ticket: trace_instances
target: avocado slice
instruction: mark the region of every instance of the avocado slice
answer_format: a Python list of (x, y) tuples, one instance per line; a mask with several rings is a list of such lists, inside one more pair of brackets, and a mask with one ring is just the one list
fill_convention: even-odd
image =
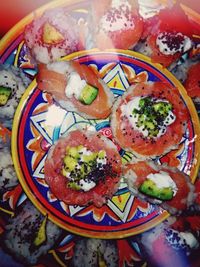
[(74, 170), (78, 162), (77, 159), (74, 158), (67, 155), (68, 156), (65, 156), (63, 161), (64, 161), (65, 168), (63, 168), (67, 171), (68, 170), (69, 172)]
[(158, 198), (156, 199), (163, 200), (171, 200), (173, 197), (173, 192), (171, 188), (170, 187), (166, 188), (158, 188), (154, 182), (149, 179), (148, 179), (144, 181), (139, 188), (139, 191), (151, 197)]
[(79, 152), (83, 146), (79, 147), (81, 148), (77, 147), (68, 147), (66, 150), (67, 154), (73, 158), (76, 159), (80, 158), (80, 156)]
[(96, 98), (98, 94), (98, 90), (97, 88), (92, 86), (88, 84), (82, 89), (79, 99), (79, 101), (86, 105), (90, 105)]
[(68, 187), (69, 188), (70, 188), (74, 190), (80, 190), (81, 188), (76, 182), (72, 181), (70, 181), (70, 183), (69, 181), (67, 185)]
[(52, 25), (50, 23), (46, 22), (43, 27), (43, 42), (47, 44), (57, 44), (64, 40), (64, 38), (62, 34)]
[(33, 242), (35, 246), (39, 246), (46, 241), (46, 229), (47, 219), (47, 215), (42, 222), (40, 226), (35, 239), (34, 238), (34, 242)]
[(10, 96), (12, 91), (11, 88), (2, 86), (0, 86), (0, 105), (2, 106), (6, 104)]
[(173, 110), (172, 109), (172, 105), (168, 103), (163, 102), (159, 102), (155, 104), (154, 103), (153, 107), (155, 111), (161, 115), (166, 116), (168, 115), (169, 111)]

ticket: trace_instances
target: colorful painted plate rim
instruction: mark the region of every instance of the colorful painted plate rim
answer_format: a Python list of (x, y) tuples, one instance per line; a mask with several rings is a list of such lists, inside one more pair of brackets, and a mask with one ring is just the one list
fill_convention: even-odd
[[(196, 110), (192, 101), (188, 96), (185, 89), (181, 84), (169, 71), (163, 68), (160, 64), (153, 64), (149, 58), (138, 53), (132, 51), (122, 50), (108, 50), (104, 51), (94, 50), (88, 50), (74, 53), (64, 58), (64, 60), (72, 60), (77, 59), (84, 56), (99, 55), (112, 54), (119, 55), (123, 55), (137, 59), (140, 59), (146, 62), (161, 72), (171, 81), (178, 87), (179, 91), (185, 102), (187, 106), (190, 111), (193, 124), (197, 136), (195, 150), (195, 157), (197, 160), (196, 164), (193, 169), (192, 180), (194, 183), (200, 161), (200, 126), (198, 122), (198, 116)], [(29, 188), (24, 180), (22, 171), (20, 167), (18, 154), (17, 143), (17, 134), (19, 123), (19, 119), (21, 116), (22, 108), (28, 97), (31, 91), (35, 88), (36, 84), (37, 84), (35, 79), (29, 87), (28, 87), (19, 104), (15, 114), (13, 126), (12, 145), (12, 152), (14, 165), (20, 182), (25, 192), (34, 205), (39, 209), (42, 214), (46, 215), (48, 213), (43, 205), (37, 200), (36, 196), (29, 192)], [(76, 226), (71, 225), (65, 226), (55, 218), (53, 214), (48, 214), (49, 219), (55, 223), (62, 228), (73, 233), (89, 237), (100, 237), (106, 239), (110, 239), (125, 238), (133, 235), (130, 229), (124, 229), (121, 231), (102, 232), (91, 230), (84, 229), (84, 232)], [(168, 217), (168, 213), (164, 211), (162, 215), (156, 220), (153, 219), (149, 225), (148, 224), (148, 229), (139, 227), (133, 234), (138, 234), (153, 227)]]

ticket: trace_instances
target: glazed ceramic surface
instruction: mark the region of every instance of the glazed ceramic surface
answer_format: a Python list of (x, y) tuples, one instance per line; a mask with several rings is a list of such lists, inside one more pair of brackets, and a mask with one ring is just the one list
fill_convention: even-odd
[[(82, 128), (100, 132), (114, 142), (110, 128), (109, 118), (105, 120), (87, 120), (75, 113), (66, 111), (60, 108), (49, 95), (40, 91), (34, 78), (38, 70), (29, 57), (23, 38), (24, 27), (34, 18), (30, 15), (12, 29), (3, 39), (0, 43), (0, 62), (14, 65), (21, 68), (28, 77), (32, 79), (32, 83), (27, 89), (16, 111), (12, 132), (12, 152), (14, 164), (20, 183), (12, 190), (5, 193), (0, 203), (2, 213), (13, 215), (27, 198), (45, 215), (56, 224), (65, 230), (62, 241), (50, 251), (59, 266), (63, 266), (63, 260), (69, 257), (74, 243), (77, 239), (77, 235), (110, 239), (127, 238), (143, 232), (160, 223), (168, 217), (168, 213), (156, 206), (141, 201), (131, 195), (122, 177), (119, 189), (115, 195), (101, 208), (97, 208), (92, 205), (83, 207), (67, 205), (56, 198), (51, 192), (45, 181), (43, 167), (49, 149), (60, 137), (77, 128)], [(166, 155), (155, 159), (157, 164), (168, 163), (176, 167), (189, 175), (194, 183), (198, 170), (200, 153), (200, 135), (199, 122), (196, 110), (191, 100), (187, 95), (182, 85), (166, 70), (158, 64), (152, 64), (149, 59), (139, 54), (130, 51), (116, 50), (100, 52), (96, 50), (91, 50), (72, 54), (62, 60), (73, 60), (78, 61), (82, 64), (90, 65), (101, 77), (107, 84), (116, 98), (122, 95), (132, 82), (149, 81), (162, 81), (176, 86), (190, 114), (186, 132), (177, 150), (172, 151)], [(125, 240), (118, 240), (118, 247), (122, 249), (125, 245), (128, 254), (121, 259), (121, 266), (131, 258), (140, 261), (134, 242), (129, 239), (129, 244), (124, 245)], [(69, 9), (76, 18), (87, 13), (88, 2), (84, 2), (81, 7), (75, 3), (70, 5)], [(131, 154), (123, 150), (118, 145), (118, 150), (124, 163), (128, 162), (133, 158)], [(63, 6), (66, 1), (58, 1), (38, 10), (38, 15), (50, 7)]]

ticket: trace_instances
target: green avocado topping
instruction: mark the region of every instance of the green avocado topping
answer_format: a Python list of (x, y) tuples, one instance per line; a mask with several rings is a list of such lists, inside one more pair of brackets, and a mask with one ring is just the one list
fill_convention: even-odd
[(98, 94), (98, 90), (97, 88), (92, 86), (88, 84), (82, 89), (80, 96), (79, 97), (79, 101), (86, 105), (90, 105), (96, 98)]
[(146, 179), (141, 185), (138, 190), (144, 194), (157, 199), (165, 201), (167, 200), (171, 200), (173, 197), (173, 192), (172, 188), (168, 187), (162, 188), (158, 188), (154, 182), (149, 179)]
[[(132, 112), (133, 116), (137, 116), (137, 127), (143, 127), (143, 130), (147, 130), (148, 132), (148, 137), (156, 137), (163, 126), (165, 126), (165, 121), (168, 116), (172, 110), (172, 106), (170, 103), (163, 101), (156, 101), (151, 97), (144, 97), (139, 100), (139, 107), (138, 109), (134, 108)], [(171, 119), (175, 118), (173, 114)]]
[(12, 91), (11, 88), (6, 87), (4, 86), (0, 86), (0, 106), (2, 106), (6, 104), (10, 96)]
[(92, 182), (96, 183), (98, 178), (98, 174), (95, 175), (96, 170), (100, 171), (105, 164), (106, 153), (103, 149), (98, 152), (92, 152), (85, 148), (81, 145), (78, 146), (74, 147), (67, 147), (66, 150), (66, 154), (63, 160), (63, 162), (62, 175), (63, 175), (68, 178), (68, 187), (69, 187), (75, 190), (81, 190), (81, 186), (80, 181), (83, 180), (89, 183)]
[(46, 241), (46, 229), (47, 219), (47, 215), (42, 222), (39, 228), (35, 239), (34, 238), (34, 242), (33, 242), (35, 246), (39, 246)]

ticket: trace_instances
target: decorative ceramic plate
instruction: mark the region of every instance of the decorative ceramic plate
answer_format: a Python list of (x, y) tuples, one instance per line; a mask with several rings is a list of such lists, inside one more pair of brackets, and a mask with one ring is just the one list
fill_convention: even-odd
[[(12, 154), (15, 167), (20, 183), (10, 191), (6, 192), (3, 196), (0, 203), (0, 210), (5, 214), (13, 215), (25, 201), (28, 197), (39, 211), (64, 230), (62, 240), (50, 252), (58, 266), (66, 266), (64, 262), (70, 258), (72, 247), (78, 238), (74, 234), (89, 237), (98, 237), (104, 239), (130, 238), (126, 240), (117, 240), (119, 250), (121, 251), (120, 266), (132, 266), (131, 260), (140, 261), (140, 257), (134, 242), (134, 237), (159, 224), (168, 217), (168, 213), (156, 206), (143, 202), (132, 196), (122, 178), (118, 192), (101, 208), (96, 208), (92, 205), (85, 207), (67, 205), (57, 199), (50, 191), (48, 186), (45, 182), (43, 169), (48, 150), (59, 137), (74, 129), (85, 128), (100, 132), (112, 140), (112, 134), (110, 128), (109, 118), (105, 120), (87, 120), (75, 113), (65, 111), (56, 105), (50, 96), (40, 91), (34, 78), (37, 72), (37, 68), (30, 60), (23, 38), (24, 27), (34, 18), (31, 14), (14, 27), (0, 42), (0, 62), (10, 64), (21, 68), (27, 76), (33, 80), (31, 84), (27, 89), (17, 109), (12, 130)], [(198, 116), (195, 108), (182, 85), (177, 81), (171, 73), (157, 64), (152, 64), (148, 58), (134, 52), (120, 50), (100, 52), (96, 50), (91, 50), (72, 54), (64, 59), (78, 61), (83, 64), (89, 65), (100, 74), (102, 78), (108, 85), (117, 98), (124, 93), (131, 83), (143, 81), (162, 81), (177, 86), (180, 94), (190, 114), (186, 132), (177, 150), (172, 151), (166, 155), (155, 160), (157, 164), (164, 163), (178, 167), (182, 171), (189, 175), (194, 183), (198, 170), (200, 155), (200, 133)], [(69, 9), (76, 18), (87, 13), (88, 2), (81, 3), (81, 10), (77, 1), (73, 1), (73, 4), (69, 5)], [(48, 8), (66, 5), (66, 1), (62, 0), (45, 6), (37, 10), (39, 15)], [(132, 155), (123, 150), (118, 145), (118, 149), (124, 163), (130, 161)], [(3, 232), (4, 217), (3, 214), (0, 222), (0, 232)], [(10, 131), (5, 134), (10, 135)]]
[[(167, 217), (166, 212), (162, 211), (155, 206), (140, 201), (132, 196), (128, 189), (126, 184), (121, 180), (120, 188), (111, 200), (101, 208), (97, 208), (92, 205), (83, 207), (67, 205), (55, 197), (51, 192), (44, 178), (44, 164), (49, 148), (57, 139), (71, 131), (78, 128), (85, 128), (103, 133), (106, 137), (112, 139), (109, 118), (105, 120), (87, 120), (75, 113), (66, 111), (57, 106), (49, 95), (41, 92), (37, 87), (36, 81), (33, 81), (22, 98), (16, 113), (13, 126), (13, 140), (12, 144), (15, 167), (17, 171), (19, 179), (26, 194), (40, 211), (45, 215), (47, 214), (52, 221), (65, 229), (80, 235), (105, 238), (119, 238), (133, 235), (145, 231), (158, 223)], [(83, 64), (89, 65), (96, 71), (98, 71), (101, 77), (107, 84), (115, 95), (117, 97), (123, 94), (130, 85), (135, 81), (161, 81), (178, 87), (181, 95), (190, 113), (190, 119), (188, 123), (187, 130), (183, 137), (178, 149), (160, 158), (155, 159), (157, 163), (169, 162), (173, 160), (175, 165), (182, 171), (190, 175), (193, 181), (197, 173), (197, 164), (195, 160), (200, 153), (195, 141), (195, 136), (199, 136), (198, 119), (195, 109), (191, 101), (187, 96), (183, 87), (165, 70), (158, 66), (151, 64), (148, 59), (134, 52), (119, 51), (101, 52), (88, 51), (72, 54), (68, 59), (75, 60)], [(124, 151), (118, 147), (119, 152), (125, 162), (131, 161), (131, 154)]]

